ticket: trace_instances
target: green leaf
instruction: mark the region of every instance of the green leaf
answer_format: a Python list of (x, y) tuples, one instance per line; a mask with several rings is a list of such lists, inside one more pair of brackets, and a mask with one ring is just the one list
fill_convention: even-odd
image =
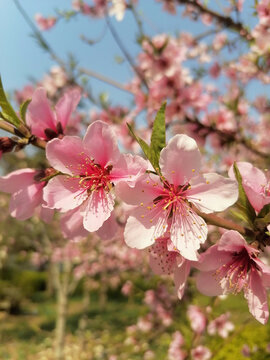
[(158, 112), (154, 120), (150, 146), (142, 139), (136, 136), (131, 126), (128, 123), (127, 125), (132, 136), (140, 145), (145, 155), (151, 163), (154, 169), (157, 170), (159, 169), (159, 162), (160, 152), (166, 145), (166, 133), (165, 118), (166, 102), (164, 102)]
[(265, 205), (258, 215), (255, 221), (255, 227), (261, 230), (265, 228), (270, 222), (270, 204), (266, 204), (268, 205)]
[(151, 163), (153, 165), (154, 169), (157, 169), (159, 166), (159, 162), (158, 164), (156, 155), (147, 143), (142, 139), (137, 136), (134, 132), (131, 126), (127, 123), (127, 125), (132, 137), (138, 142), (146, 157)]
[(23, 102), (20, 106), (20, 114), (21, 118), (25, 124), (25, 117), (28, 106), (32, 100), (33, 99), (27, 99), (27, 100)]
[(166, 133), (165, 118), (166, 102), (164, 102), (158, 112), (156, 116), (153, 124), (153, 128), (151, 138), (151, 142), (150, 147), (151, 149), (155, 155), (157, 164), (159, 165), (159, 159), (161, 150), (166, 146)]
[(3, 86), (2, 81), (0, 76), (0, 106), (2, 110), (1, 111), (3, 116), (6, 121), (17, 127), (21, 124), (21, 120), (18, 117), (16, 113), (7, 99)]
[(241, 211), (242, 212), (247, 215), (248, 222), (252, 227), (253, 229), (254, 225), (254, 220), (256, 219), (256, 215), (255, 211), (250, 203), (248, 198), (245, 192), (244, 188), (242, 184), (242, 177), (235, 161), (233, 167), (235, 176), (238, 183), (239, 195), (237, 205)]
[(243, 223), (248, 223), (249, 221), (247, 214), (239, 209), (235, 210), (230, 210), (230, 214), (234, 216), (233, 217), (239, 220), (245, 222)]
[(263, 218), (268, 214), (270, 213), (270, 204), (266, 204), (261, 210), (258, 215), (259, 218)]

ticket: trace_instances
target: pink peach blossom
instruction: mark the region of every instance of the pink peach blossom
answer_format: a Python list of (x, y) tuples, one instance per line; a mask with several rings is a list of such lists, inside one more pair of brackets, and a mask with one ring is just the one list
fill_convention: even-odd
[(204, 331), (206, 327), (207, 319), (205, 315), (199, 307), (195, 305), (190, 305), (188, 306), (187, 315), (190, 321), (191, 329), (195, 332), (199, 334), (200, 334)]
[(38, 25), (40, 29), (41, 30), (46, 31), (44, 30), (48, 30), (54, 26), (57, 20), (55, 17), (51, 17), (45, 18), (41, 13), (40, 15), (39, 13), (35, 15), (35, 20)]
[(187, 355), (185, 351), (181, 349), (184, 343), (184, 339), (182, 335), (179, 331), (177, 331), (173, 333), (172, 341), (171, 341), (168, 352), (168, 359), (171, 360), (185, 360)]
[(224, 314), (221, 314), (220, 316), (213, 320), (209, 322), (207, 329), (208, 333), (211, 335), (215, 335), (216, 333), (223, 338), (227, 338), (230, 332), (234, 330), (234, 326), (232, 322), (228, 320), (230, 316), (229, 312)]
[(265, 288), (270, 286), (270, 267), (266, 265), (257, 257), (259, 251), (246, 243), (245, 239), (236, 231), (231, 230), (224, 233), (217, 244), (211, 247), (202, 255), (197, 267), (201, 270), (197, 278), (197, 287), (204, 295), (212, 296), (230, 293), (238, 293), (243, 290), (245, 298), (247, 299), (249, 310), (256, 319), (263, 324), (267, 322), (269, 314), (267, 300), (267, 296)]
[[(252, 206), (256, 212), (260, 212), (260, 211), (265, 205), (270, 203), (270, 184), (265, 175), (261, 170), (255, 167), (251, 164), (247, 162), (237, 162), (237, 166), (239, 170), (242, 177), (242, 184), (249, 200)], [(229, 171), (229, 176), (233, 179), (235, 178), (234, 171), (232, 166)]]
[(44, 221), (49, 222), (51, 219), (53, 211), (47, 208), (43, 200), (43, 191), (46, 181), (39, 181), (46, 176), (45, 172), (33, 169), (28, 168), (14, 171), (5, 176), (0, 177), (0, 191), (10, 193), (11, 197), (9, 209), (11, 216), (16, 218), (19, 220), (25, 220), (33, 216), (34, 212), (37, 207), (41, 206), (40, 216)]
[(31, 128), (32, 134), (46, 140), (50, 140), (54, 137), (56, 137), (63, 134), (70, 120), (71, 115), (76, 108), (80, 100), (81, 95), (80, 90), (76, 89), (71, 90), (67, 92), (62, 96), (58, 102), (55, 107), (55, 112), (51, 110), (50, 104), (47, 98), (46, 94), (46, 90), (43, 88), (37, 88), (34, 92), (32, 96), (32, 100), (28, 107), (26, 115), (26, 121), (27, 125)]
[(177, 294), (180, 300), (183, 296), (187, 279), (189, 275), (190, 271), (191, 262), (182, 257), (179, 252), (174, 246), (171, 241), (169, 236), (165, 236), (157, 239), (153, 245), (149, 248), (150, 258), (150, 265), (153, 271), (157, 274), (174, 274), (174, 281)]
[(206, 347), (202, 345), (200, 345), (195, 348), (191, 350), (191, 354), (192, 360), (208, 360), (210, 359), (212, 355), (210, 350)]
[(183, 257), (189, 260), (197, 260), (197, 251), (202, 243), (207, 239), (207, 227), (203, 219), (199, 216), (191, 205), (195, 205), (199, 210), (205, 213), (211, 213), (215, 211), (222, 211), (235, 202), (238, 196), (237, 183), (214, 173), (200, 175), (201, 156), (196, 143), (193, 139), (185, 135), (176, 135), (171, 139), (166, 147), (160, 153), (160, 167), (162, 174), (162, 178), (152, 174), (148, 174), (139, 179), (135, 187), (130, 190), (125, 184), (118, 186), (118, 193), (124, 201), (132, 205), (139, 205), (131, 214), (127, 221), (124, 234), (126, 242), (130, 247), (142, 249), (154, 244), (155, 240), (164, 235), (168, 229), (169, 219), (171, 223), (170, 238), (173, 244)]
[(117, 188), (118, 184), (125, 181), (130, 187), (134, 186), (136, 181), (145, 171), (147, 167), (147, 162), (138, 156), (133, 156), (129, 154), (122, 155), (118, 149), (117, 140), (114, 134), (107, 124), (100, 121), (97, 121), (89, 126), (83, 140), (74, 136), (66, 136), (61, 139), (54, 139), (49, 142), (46, 149), (46, 156), (52, 166), (63, 174), (55, 177), (49, 182), (45, 189), (44, 198), (47, 203), (49, 208), (54, 208), (64, 212), (75, 209), (83, 216), (83, 225), (85, 229), (91, 232), (97, 231), (110, 216), (114, 206), (114, 196), (113, 187)]

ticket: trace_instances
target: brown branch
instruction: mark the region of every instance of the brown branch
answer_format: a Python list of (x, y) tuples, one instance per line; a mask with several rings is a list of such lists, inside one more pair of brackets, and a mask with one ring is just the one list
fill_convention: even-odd
[(242, 226), (233, 222), (233, 221), (225, 219), (213, 214), (206, 214), (201, 212), (197, 209), (194, 208), (194, 209), (198, 215), (204, 219), (209, 225), (213, 225), (221, 227), (225, 229), (231, 230), (235, 230), (242, 234), (243, 235), (250, 235), (250, 230), (245, 228)]
[(5, 121), (4, 119), (0, 117), (0, 129), (1, 129), (12, 134), (17, 136), (21, 138), (22, 141), (19, 143), (23, 144), (25, 141), (25, 145), (31, 144), (42, 149), (45, 149), (46, 147), (46, 141), (43, 140), (35, 136), (29, 136), (25, 137), (23, 133), (23, 131), (17, 129), (11, 125), (6, 122)]
[(95, 72), (89, 69), (82, 68), (78, 68), (79, 73), (87, 75), (91, 77), (93, 77), (101, 81), (117, 88), (121, 90), (129, 93), (135, 95), (133, 92), (128, 89), (122, 84), (101, 74)]
[(252, 36), (249, 32), (244, 26), (241, 22), (235, 22), (231, 17), (227, 16), (225, 16), (213, 10), (212, 10), (196, 1), (197, 0), (178, 0), (176, 1), (180, 4), (191, 5), (201, 13), (203, 14), (207, 14), (213, 17), (218, 23), (222, 25), (226, 28), (229, 28), (236, 31), (240, 34), (240, 36), (249, 41), (252, 40)]
[(208, 134), (214, 133), (218, 135), (221, 140), (224, 144), (235, 143), (242, 145), (247, 149), (252, 152), (256, 155), (262, 158), (267, 159), (269, 158), (269, 154), (264, 152), (259, 151), (251, 141), (243, 137), (238, 138), (236, 133), (234, 132), (228, 132), (222, 131), (216, 128), (215, 125), (210, 125), (202, 124), (197, 118), (193, 118), (186, 116), (185, 117), (185, 121), (188, 123), (198, 126), (198, 131), (203, 130), (201, 131), (205, 131), (205, 136), (210, 135)]

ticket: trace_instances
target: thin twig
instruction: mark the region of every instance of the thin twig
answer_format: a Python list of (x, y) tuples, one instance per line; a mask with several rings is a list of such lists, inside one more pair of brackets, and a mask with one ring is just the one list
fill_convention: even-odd
[(121, 50), (125, 57), (128, 62), (132, 68), (138, 76), (148, 91), (148, 85), (145, 79), (145, 78), (141, 72), (136, 66), (133, 62), (133, 61), (130, 55), (126, 49), (120, 38), (110, 21), (107, 15), (106, 17), (106, 21), (109, 29), (115, 41)]
[(242, 23), (238, 21), (236, 22), (230, 17), (229, 16), (225, 16), (213, 10), (212, 10), (196, 1), (192, 0), (177, 0), (180, 5), (182, 5), (180, 4), (190, 5), (197, 9), (200, 13), (205, 14), (207, 14), (213, 17), (218, 23), (222, 25), (226, 28), (229, 28), (238, 32), (240, 36), (249, 41), (252, 40), (252, 36)]
[(32, 30), (37, 39), (40, 43), (48, 52), (54, 61), (55, 60), (64, 70), (65, 68), (65, 64), (56, 54), (49, 44), (35, 25), (24, 9), (21, 5), (18, 0), (13, 0), (14, 3), (16, 7), (21, 14)]
[(91, 77), (93, 77), (101, 81), (117, 88), (121, 90), (129, 93), (135, 95), (133, 92), (128, 89), (122, 84), (101, 74), (97, 73), (92, 70), (83, 68), (78, 68), (79, 73), (87, 75)]
[(2, 118), (0, 118), (0, 129), (1, 129), (8, 132), (12, 134), (20, 137), (23, 139), (27, 140), (26, 146), (28, 142), (28, 144), (31, 144), (42, 149), (45, 149), (46, 147), (46, 141), (43, 140), (37, 137), (29, 138), (24, 137), (24, 135), (20, 133), (20, 131), (9, 124)]
[(242, 145), (247, 149), (254, 153), (256, 155), (260, 157), (265, 159), (269, 159), (269, 154), (259, 151), (252, 142), (244, 137), (238, 138), (237, 139), (236, 133), (232, 132), (225, 132), (218, 129), (213, 125), (209, 125), (201, 123), (197, 118), (193, 118), (186, 116), (185, 117), (185, 121), (188, 123), (194, 124), (198, 126), (198, 130), (203, 129), (201, 130), (205, 130), (206, 135), (213, 133), (217, 134), (223, 143), (230, 143), (234, 142), (238, 144)]

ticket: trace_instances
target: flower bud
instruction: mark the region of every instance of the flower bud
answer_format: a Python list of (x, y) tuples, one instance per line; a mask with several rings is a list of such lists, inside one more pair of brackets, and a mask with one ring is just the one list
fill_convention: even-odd
[(11, 152), (16, 144), (18, 144), (14, 140), (8, 137), (0, 137), (0, 150), (2, 153)]

